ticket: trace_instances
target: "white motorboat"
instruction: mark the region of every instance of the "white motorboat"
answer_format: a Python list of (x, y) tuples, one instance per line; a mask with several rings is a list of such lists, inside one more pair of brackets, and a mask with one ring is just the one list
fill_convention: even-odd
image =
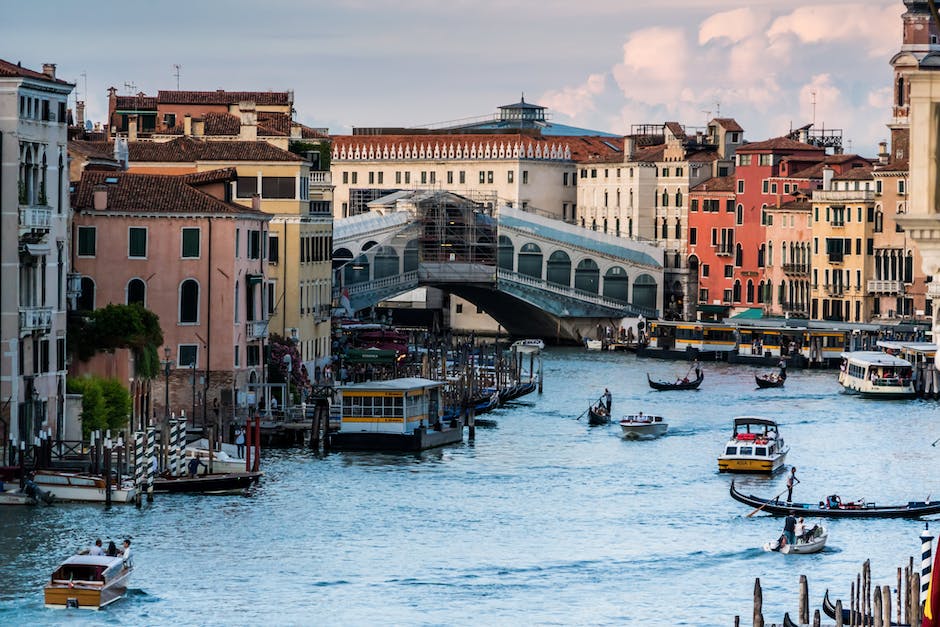
[[(57, 501), (106, 502), (106, 481), (104, 477), (78, 473), (62, 472), (47, 470), (38, 470), (31, 479), (39, 488), (48, 493)], [(111, 488), (111, 503), (130, 503), (134, 501), (136, 494), (136, 489), (131, 481), (126, 480), (121, 482), (113, 482)]]
[(797, 538), (795, 544), (781, 543), (782, 538), (777, 540), (765, 543), (764, 548), (765, 551), (773, 551), (788, 554), (810, 554), (822, 551), (828, 539), (828, 529), (820, 525), (815, 525), (810, 528), (801, 536)]
[(876, 351), (843, 352), (843, 361), (840, 369), (839, 382), (846, 392), (860, 395), (868, 398), (891, 399), (903, 399), (915, 397), (912, 373), (912, 364), (904, 359)]
[(544, 341), (540, 339), (524, 339), (515, 341), (510, 347), (510, 349), (514, 349), (527, 348), (531, 349), (544, 350), (545, 346)]
[(586, 339), (585, 343), (587, 350), (603, 350), (603, 340), (598, 340)]
[(668, 426), (661, 416), (656, 416), (640, 414), (626, 416), (620, 423), (624, 438), (631, 439), (648, 438), (657, 437), (666, 433)]
[[(222, 443), (219, 450), (212, 451), (212, 473), (218, 474), (246, 472), (246, 461), (244, 456), (238, 456), (238, 448), (236, 444)], [(204, 464), (209, 465), (210, 454), (208, 441), (204, 438), (188, 444), (184, 452), (187, 461), (197, 456)]]

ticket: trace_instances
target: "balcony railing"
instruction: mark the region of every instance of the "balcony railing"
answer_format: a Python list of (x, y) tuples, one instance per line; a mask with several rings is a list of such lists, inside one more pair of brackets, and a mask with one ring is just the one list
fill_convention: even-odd
[(311, 171), (309, 181), (311, 185), (331, 185), (331, 171)]
[(246, 324), (246, 333), (248, 341), (264, 339), (267, 338), (269, 334), (268, 325), (268, 321), (264, 320), (265, 321), (248, 321)]
[(53, 211), (51, 207), (43, 206), (19, 206), (19, 226), (21, 230), (40, 231), (47, 231), (52, 227)]
[(904, 285), (902, 281), (892, 280), (869, 280), (867, 283), (867, 292), (875, 294), (900, 294), (904, 293)]
[(21, 307), (19, 310), (19, 326), (21, 332), (47, 331), (51, 329), (52, 323), (53, 309), (50, 307)]
[(844, 296), (845, 290), (845, 286), (836, 284), (827, 284), (823, 286), (825, 291), (829, 296), (840, 297)]
[(802, 303), (785, 302), (780, 304), (783, 311), (793, 313), (804, 313), (808, 310), (806, 304)]
[(784, 273), (788, 274), (797, 275), (805, 275), (809, 273), (809, 264), (788, 263), (783, 264), (783, 269)]
[(734, 254), (734, 250), (733, 246), (725, 245), (719, 245), (716, 250), (716, 254), (719, 256), (731, 256)]

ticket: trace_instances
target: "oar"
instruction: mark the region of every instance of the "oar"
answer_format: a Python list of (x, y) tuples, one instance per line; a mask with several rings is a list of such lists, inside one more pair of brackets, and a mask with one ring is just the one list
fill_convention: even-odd
[(939, 441), (940, 443), (940, 438), (939, 438), (933, 442), (932, 445), (933, 446), (935, 447), (936, 446)]
[[(591, 406), (590, 404), (588, 409), (587, 409), (575, 419), (579, 421), (581, 417), (582, 417), (590, 410)], [(602, 399), (600, 398), (599, 397), (598, 402)]]
[(787, 491), (786, 489), (783, 490), (771, 500), (766, 501), (766, 502), (745, 516), (749, 518), (753, 516), (763, 510), (765, 506), (772, 502), (776, 502), (783, 493)]

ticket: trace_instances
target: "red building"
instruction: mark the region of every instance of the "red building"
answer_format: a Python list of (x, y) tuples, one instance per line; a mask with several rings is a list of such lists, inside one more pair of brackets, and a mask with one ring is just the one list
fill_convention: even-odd
[(732, 296), (735, 213), (735, 175), (710, 179), (692, 188), (689, 195), (689, 273), (698, 277), (697, 290), (690, 289), (690, 293), (698, 293), (698, 314), (700, 319), (719, 319), (728, 313)]

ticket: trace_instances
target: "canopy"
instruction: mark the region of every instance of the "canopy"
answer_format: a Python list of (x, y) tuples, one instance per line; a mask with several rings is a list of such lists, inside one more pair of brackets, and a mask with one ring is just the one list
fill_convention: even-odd
[(350, 363), (395, 363), (398, 354), (396, 350), (374, 349), (349, 349), (346, 354), (345, 360)]

